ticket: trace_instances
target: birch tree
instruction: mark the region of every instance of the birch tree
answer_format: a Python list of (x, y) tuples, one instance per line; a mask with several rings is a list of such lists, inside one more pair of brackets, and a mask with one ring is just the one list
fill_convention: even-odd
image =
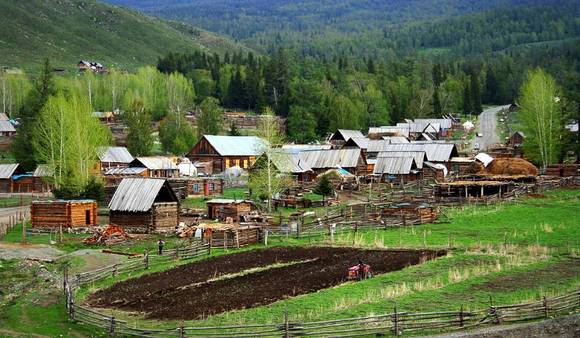
[(535, 162), (540, 164), (544, 168), (549, 164), (557, 162), (560, 154), (561, 144), (561, 137), (563, 126), (563, 118), (558, 96), (559, 90), (554, 80), (551, 76), (541, 69), (537, 69), (529, 72), (527, 79), (521, 88), (520, 95), (520, 105), (521, 109), (519, 116), (524, 132), (526, 136), (524, 140), (524, 149), (526, 156)]
[(262, 140), (257, 149), (259, 153), (262, 153), (261, 160), (255, 165), (250, 174), (249, 183), (250, 188), (253, 194), (260, 199), (266, 199), (268, 212), (272, 211), (272, 199), (275, 195), (284, 191), (290, 186), (291, 182), (288, 174), (291, 164), (288, 156), (283, 153), (281, 149), (284, 139), (283, 133), (277, 120), (273, 112), (270, 108), (266, 108), (262, 116), (258, 126), (258, 135)]

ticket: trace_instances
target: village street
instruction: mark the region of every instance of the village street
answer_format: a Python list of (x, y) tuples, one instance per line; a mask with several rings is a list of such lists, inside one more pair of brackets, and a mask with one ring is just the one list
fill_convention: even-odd
[(479, 144), (479, 149), (483, 151), (487, 149), (489, 146), (500, 142), (499, 133), (497, 129), (497, 113), (502, 110), (510, 108), (508, 104), (503, 106), (499, 106), (493, 107), (486, 109), (479, 115), (478, 124), (478, 134), (482, 135), (481, 137), (477, 136), (472, 140), (472, 145), (475, 150), (475, 144)]

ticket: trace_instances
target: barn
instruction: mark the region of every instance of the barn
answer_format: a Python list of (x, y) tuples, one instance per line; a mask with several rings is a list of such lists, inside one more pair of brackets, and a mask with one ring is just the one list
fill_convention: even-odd
[(109, 204), (109, 215), (110, 223), (120, 226), (129, 232), (142, 233), (164, 232), (173, 231), (179, 222), (179, 200), (166, 179), (146, 178), (124, 178), (116, 190)]
[(54, 201), (33, 201), (31, 205), (31, 222), (33, 228), (55, 228), (64, 227), (69, 228), (76, 227), (80, 228), (94, 226), (97, 224), (97, 203), (93, 200), (58, 200)]
[(221, 173), (231, 167), (238, 166), (244, 169), (249, 169), (256, 160), (257, 157), (263, 153), (265, 146), (264, 141), (258, 137), (254, 136), (230, 136), (204, 135), (200, 141), (194, 146), (187, 156), (193, 163), (198, 162), (206, 162), (211, 161), (212, 165), (211, 172), (205, 174), (214, 174)]

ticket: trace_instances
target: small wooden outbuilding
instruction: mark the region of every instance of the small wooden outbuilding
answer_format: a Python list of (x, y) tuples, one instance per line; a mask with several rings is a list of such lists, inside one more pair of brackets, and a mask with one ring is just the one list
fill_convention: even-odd
[(173, 231), (179, 222), (179, 202), (177, 197), (170, 185), (165, 179), (144, 178), (124, 178), (116, 190), (109, 204), (110, 211), (109, 216), (110, 223), (120, 226), (129, 232), (144, 233)]
[(37, 228), (82, 227), (88, 227), (97, 225), (97, 203), (93, 200), (58, 200), (56, 201), (33, 201), (31, 207), (31, 219), (32, 227)]
[(223, 221), (225, 221), (229, 216), (234, 222), (238, 222), (242, 220), (242, 217), (248, 214), (252, 211), (253, 203), (248, 200), (220, 199), (213, 199), (206, 202), (208, 210), (208, 218), (213, 219), (217, 219)]

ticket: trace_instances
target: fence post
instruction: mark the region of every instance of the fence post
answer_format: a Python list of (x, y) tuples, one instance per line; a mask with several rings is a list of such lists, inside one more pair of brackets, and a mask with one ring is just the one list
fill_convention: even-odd
[(211, 247), (212, 249), (211, 241), (208, 242), (208, 246), (207, 253), (208, 251), (208, 256), (211, 255)]
[(461, 305), (459, 315), (459, 326), (462, 327), (464, 326), (464, 320), (463, 309), (463, 305)]
[(179, 331), (180, 338), (184, 338), (186, 337), (185, 333), (185, 329), (183, 323), (183, 321), (180, 326)]
[(117, 276), (118, 270), (118, 264), (115, 264), (113, 268), (112, 275), (113, 277)]
[(285, 309), (284, 314), (284, 336), (285, 338), (289, 338), (290, 336), (289, 328), (288, 311), (289, 310)]
[(149, 255), (147, 250), (144, 255), (144, 267), (146, 270), (149, 269)]
[(393, 321), (393, 327), (395, 336), (398, 337), (399, 335), (399, 322), (398, 318), (397, 309), (396, 305), (394, 306)]
[(110, 324), (108, 332), (108, 336), (110, 337), (114, 337), (115, 335), (115, 331), (116, 321), (114, 316), (112, 316), (110, 322)]
[(549, 316), (548, 302), (546, 297), (544, 294), (543, 299), (543, 306), (545, 317), (548, 318)]

